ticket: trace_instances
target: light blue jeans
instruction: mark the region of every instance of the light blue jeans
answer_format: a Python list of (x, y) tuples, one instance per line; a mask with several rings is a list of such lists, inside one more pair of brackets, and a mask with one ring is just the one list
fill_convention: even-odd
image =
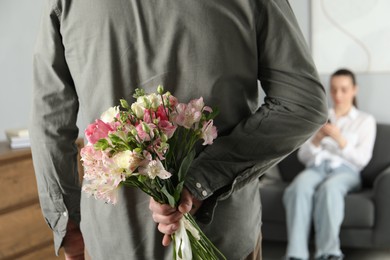
[(299, 174), (287, 188), (284, 193), (283, 200), (286, 211), (288, 240), (286, 256), (304, 259), (309, 259), (308, 240), (312, 219), (314, 223), (315, 233), (316, 252), (315, 257), (326, 255), (332, 255), (341, 256), (339, 235), (340, 227), (344, 217), (344, 198), (347, 192), (360, 188), (361, 184), (360, 174), (346, 165), (342, 165), (338, 168), (332, 169), (327, 160), (318, 166), (308, 168)]

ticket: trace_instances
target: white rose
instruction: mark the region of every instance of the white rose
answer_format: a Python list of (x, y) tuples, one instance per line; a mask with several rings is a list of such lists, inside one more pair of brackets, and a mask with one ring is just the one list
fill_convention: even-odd
[(132, 111), (134, 112), (137, 118), (142, 119), (144, 115), (145, 107), (141, 104), (137, 102), (135, 104), (134, 102), (131, 106)]
[(148, 108), (149, 106), (149, 101), (146, 96), (140, 96), (139, 98), (138, 96), (136, 103), (142, 107), (144, 108)]
[(160, 96), (154, 93), (153, 93), (149, 95), (148, 94), (147, 98), (151, 107), (151, 108), (156, 109), (162, 104), (162, 101)]
[(117, 115), (119, 112), (119, 107), (117, 106), (113, 107), (110, 107), (109, 109), (102, 113), (101, 118), (102, 121), (106, 123), (110, 123), (114, 121), (114, 119)]

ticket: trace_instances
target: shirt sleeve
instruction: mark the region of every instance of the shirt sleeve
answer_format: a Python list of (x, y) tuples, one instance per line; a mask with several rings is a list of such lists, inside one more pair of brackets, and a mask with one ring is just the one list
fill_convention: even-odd
[(360, 126), (356, 131), (358, 135), (359, 139), (356, 144), (352, 144), (352, 142), (348, 142), (348, 136), (347, 139), (347, 144), (344, 148), (339, 151), (341, 157), (356, 166), (360, 169), (364, 168), (369, 162), (372, 157), (376, 134), (376, 123), (374, 117), (368, 116), (360, 125)]
[(309, 140), (302, 145), (298, 152), (298, 158), (300, 162), (301, 162), (307, 167), (314, 164), (317, 156), (322, 151), (322, 147), (320, 146), (315, 146), (312, 142), (312, 138), (309, 139)]
[(186, 187), (191, 191), (196, 198), (203, 200), (210, 198), (214, 194), (219, 194), (223, 191), (223, 197), (231, 193), (234, 189), (257, 178), (266, 170), (275, 164), (306, 141), (327, 120), (327, 108), (325, 92), (318, 78), (317, 72), (302, 34), (287, 0), (258, 0), (256, 9), (257, 13), (257, 20), (256, 24), (258, 53), (258, 78), (266, 94), (265, 104), (260, 107), (257, 112), (242, 120), (232, 131), (229, 135), (217, 138), (213, 145), (207, 147), (194, 161), (187, 177)]
[(33, 71), (34, 79), (32, 109), (29, 129), (35, 170), (41, 207), (46, 221), (54, 233), (55, 246), (57, 254), (65, 235), (67, 223), (69, 218), (73, 219), (77, 224), (80, 220), (80, 196), (81, 192), (77, 168), (77, 148), (75, 141), (78, 135), (78, 130), (76, 123), (79, 104), (75, 88), (64, 55), (64, 49), (60, 32), (60, 10), (56, 8), (52, 2), (48, 0), (45, 5), (33, 57)]

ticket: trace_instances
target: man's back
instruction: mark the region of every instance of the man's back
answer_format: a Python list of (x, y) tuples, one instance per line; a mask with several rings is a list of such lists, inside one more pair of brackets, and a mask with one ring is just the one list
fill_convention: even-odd
[[(31, 129), (34, 157), (41, 202), (46, 219), (55, 232), (55, 242), (58, 249), (65, 234), (68, 218), (80, 221), (85, 243), (93, 259), (161, 259), (172, 252), (161, 247), (161, 237), (148, 209), (149, 197), (131, 188), (122, 189), (117, 206), (108, 205), (84, 196), (77, 185), (76, 156), (77, 150), (72, 142), (79, 136), (76, 121), (79, 110), (85, 123), (90, 123), (109, 107), (116, 105), (121, 97), (130, 100), (135, 88), (143, 88), (148, 92), (154, 91), (160, 83), (182, 101), (202, 96), (207, 104), (218, 107), (222, 111), (215, 122), (221, 137), (195, 160), (187, 187), (197, 198), (205, 200), (197, 218), (204, 221), (204, 230), (229, 259), (239, 259), (251, 252), (260, 232), (261, 214), (257, 177), (284, 155), (290, 152), (310, 136), (312, 132), (322, 124), (326, 115), (324, 92), (287, 0), (216, 1), (204, 0), (149, 0), (48, 0), (34, 59), (35, 89)], [(260, 79), (268, 97), (265, 106), (258, 110), (258, 79)]]

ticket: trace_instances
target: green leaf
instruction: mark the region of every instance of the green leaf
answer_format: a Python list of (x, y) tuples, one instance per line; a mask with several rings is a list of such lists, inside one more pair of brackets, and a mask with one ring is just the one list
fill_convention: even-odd
[(122, 143), (123, 141), (121, 138), (114, 134), (110, 134), (108, 135), (113, 144)]
[(188, 154), (183, 160), (180, 166), (180, 168), (178, 172), (178, 181), (180, 182), (184, 181), (184, 179), (188, 171), (195, 156), (195, 149), (192, 149)]
[(164, 185), (161, 190), (161, 192), (165, 195), (168, 200), (168, 202), (171, 207), (175, 207), (175, 200), (173, 196), (169, 193), (166, 187), (166, 185)]
[(180, 239), (179, 248), (178, 255), (182, 260), (182, 249), (181, 251), (182, 245), (182, 241), (183, 243), (182, 239)]
[(212, 107), (213, 111), (207, 116), (207, 120), (214, 119), (220, 112), (219, 108), (217, 107), (213, 108)]
[(179, 182), (175, 189), (174, 196), (175, 201), (179, 201), (181, 195), (182, 189), (183, 191), (184, 181), (181, 182)]
[(102, 151), (108, 148), (109, 144), (107, 140), (105, 139), (100, 139), (94, 144), (94, 148), (97, 150), (102, 150)]
[(137, 98), (145, 95), (145, 93), (144, 89), (138, 88), (136, 90), (135, 88), (135, 93), (133, 95), (134, 98)]

